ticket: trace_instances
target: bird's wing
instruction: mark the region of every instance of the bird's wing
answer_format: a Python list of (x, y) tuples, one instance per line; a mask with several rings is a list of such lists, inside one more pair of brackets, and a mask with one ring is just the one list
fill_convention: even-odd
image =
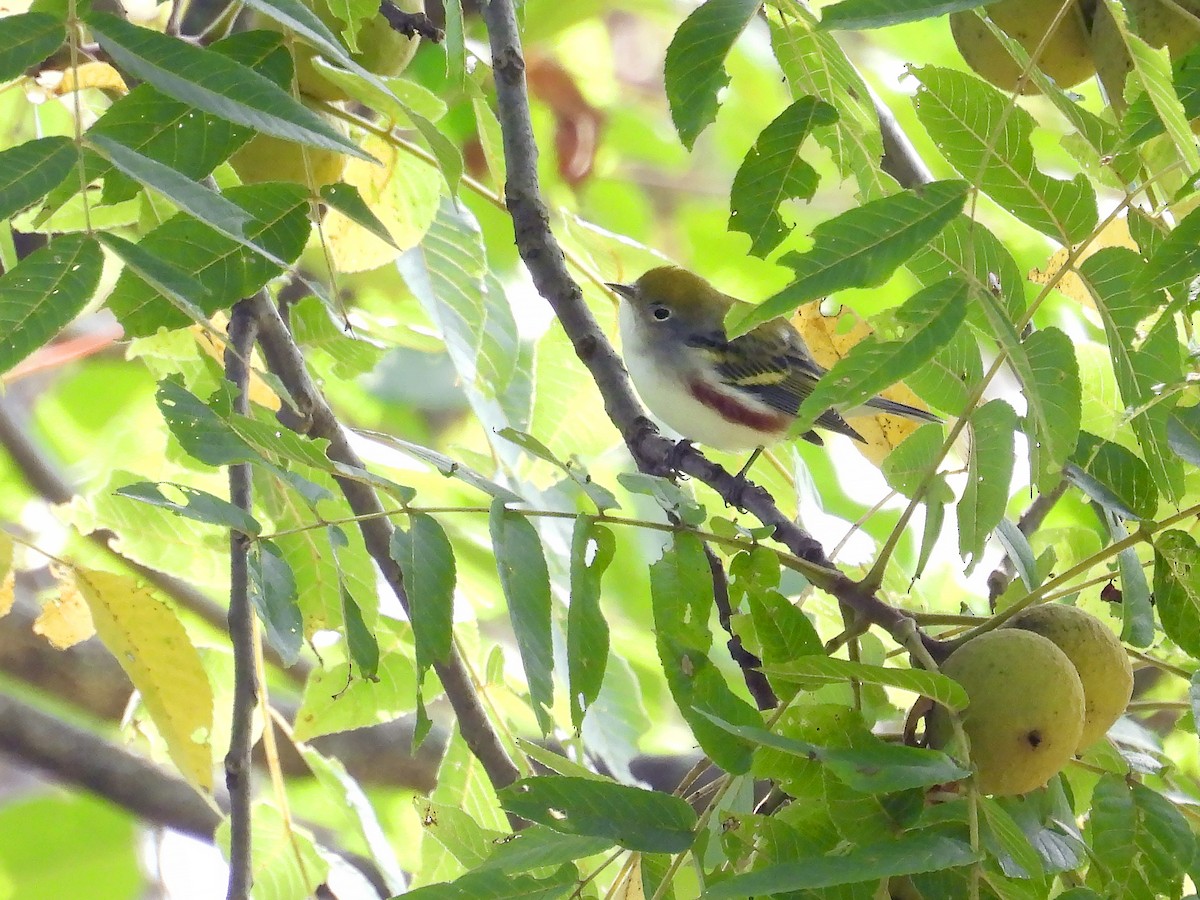
[[(721, 333), (709, 333), (695, 338), (691, 344), (704, 352), (718, 378), (725, 384), (745, 391), (751, 396), (775, 410), (793, 417), (817, 381), (827, 371), (812, 360), (799, 335), (785, 322), (768, 322), (759, 326), (750, 333), (730, 341)], [(862, 437), (833, 409), (823, 412), (815, 424), (827, 430), (843, 434), (861, 441)], [(738, 352), (745, 346), (741, 343), (753, 341), (754, 353)]]

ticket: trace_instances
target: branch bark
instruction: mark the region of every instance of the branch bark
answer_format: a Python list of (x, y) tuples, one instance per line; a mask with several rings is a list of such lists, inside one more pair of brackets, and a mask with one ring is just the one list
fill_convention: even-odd
[[(249, 596), (249, 535), (230, 529), (230, 595), (228, 619), (234, 661), (232, 717), (229, 750), (225, 758), (226, 785), (230, 796), (230, 865), (227, 894), (228, 900), (244, 900), (249, 897), (252, 880), (251, 827), (251, 753), (253, 745), (253, 713), (258, 704), (258, 687), (255, 666), (255, 624)], [(257, 328), (247, 299), (234, 306), (228, 327), (229, 342), (225, 352), (225, 378), (235, 387), (234, 411), (241, 416), (251, 412), (248, 393), (249, 377), (248, 359), (254, 344)], [(228, 466), (230, 502), (249, 515), (252, 507), (252, 477), (249, 463), (239, 463)]]

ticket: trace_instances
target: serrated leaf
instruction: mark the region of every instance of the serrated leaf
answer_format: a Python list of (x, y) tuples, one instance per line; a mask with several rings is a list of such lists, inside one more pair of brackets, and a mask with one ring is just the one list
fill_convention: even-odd
[(1186, 408), (1176, 408), (1168, 419), (1168, 441), (1170, 449), (1181, 458), (1193, 466), (1200, 467), (1200, 405)]
[(1184, 872), (1195, 851), (1195, 841), (1186, 820), (1168, 799), (1150, 788), (1114, 775), (1104, 775), (1093, 791), (1089, 830), (1091, 848), (1104, 865), (1090, 867), (1087, 882), (1107, 896), (1118, 896), (1135, 900), (1165, 896), (1178, 896)]
[[(1200, 274), (1200, 209), (1195, 209), (1183, 218), (1154, 252), (1146, 266), (1137, 266), (1137, 288), (1146, 294), (1163, 289), (1188, 284)], [(1162, 299), (1149, 296), (1143, 301), (1152, 304)]]
[(584, 516), (579, 516), (574, 526), (570, 557), (570, 602), (567, 627), (567, 657), (572, 724), (577, 732), (581, 729), (587, 709), (598, 697), (602, 686), (609, 653), (609, 628), (601, 607), (601, 578), (615, 555), (616, 542), (611, 530)]
[(544, 776), (523, 779), (497, 792), (502, 805), (509, 812), (563, 833), (606, 838), (627, 849), (645, 852), (679, 853), (691, 847), (697, 814), (680, 798), (663, 793), (607, 782), (564, 776)]
[[(147, 253), (171, 260), (174, 265), (191, 273), (209, 292), (196, 305), (206, 316), (251, 295), (298, 257), (309, 235), (308, 201), (302, 186), (273, 183), (232, 188), (225, 194), (243, 209), (254, 210), (256, 218), (246, 227), (246, 238), (240, 239), (220, 232), (182, 213), (174, 216), (145, 235), (137, 245)], [(156, 288), (131, 269), (124, 270), (107, 302), (130, 336), (152, 335), (159, 327), (176, 328), (190, 324), (192, 320)], [(263, 249), (278, 262), (263, 258)]]
[(103, 265), (103, 254), (88, 234), (79, 233), (60, 236), (21, 260), (14, 268), (0, 275), (0, 373), (8, 370), (45, 343), (72, 320), (92, 297), (98, 286)]
[(1003, 519), (1008, 499), (1015, 459), (1014, 437), (1017, 421), (1015, 412), (1005, 400), (995, 399), (974, 410), (971, 416), (971, 450), (968, 462), (967, 480), (960, 500), (956, 508), (959, 536), (959, 553), (964, 560), (970, 557), (972, 568), (982, 554), (987, 539)]
[(1143, 461), (1124, 447), (1082, 432), (1072, 462), (1065, 471), (1066, 476), (1094, 501), (1127, 519), (1151, 519), (1158, 509), (1158, 492), (1150, 472)]
[(812, 16), (801, 7), (794, 7), (786, 16), (768, 5), (764, 10), (770, 29), (773, 50), (794, 99), (812, 94), (832, 106), (839, 112), (839, 119), (832, 126), (814, 129), (814, 139), (830, 152), (842, 178), (855, 179), (863, 200), (877, 199), (897, 190), (896, 181), (879, 169), (884, 150), (883, 140), (870, 89), (833, 35), (816, 29)]
[[(1159, 488), (1168, 499), (1177, 500), (1183, 489), (1183, 469), (1180, 459), (1170, 451), (1167, 431), (1171, 402), (1149, 403), (1155, 396), (1159, 385), (1170, 383), (1180, 375), (1182, 363), (1178, 339), (1168, 316), (1165, 328), (1156, 327), (1147, 338), (1138, 332), (1142, 321), (1157, 311), (1161, 299), (1146, 287), (1147, 280), (1153, 280), (1154, 262), (1147, 266), (1138, 254), (1128, 249), (1110, 246), (1083, 260), (1079, 270), (1102, 318), (1118, 387), (1127, 409), (1145, 408), (1129, 420), (1142, 452), (1142, 456)], [(1155, 256), (1158, 260), (1181, 229), (1177, 228)]]
[(800, 145), (815, 127), (830, 125), (837, 120), (837, 112), (832, 106), (810, 96), (795, 101), (764, 129), (736, 173), (731, 191), (729, 229), (747, 234), (752, 240), (751, 254), (763, 256), (775, 248), (790, 233), (779, 211), (780, 203), (791, 200), (811, 200), (820, 179), (816, 170), (799, 156)]
[(77, 583), (90, 608), (98, 636), (121, 665), (140, 694), (148, 713), (165, 741), (172, 760), (187, 780), (205, 792), (212, 791), (212, 750), (209, 742), (213, 726), (213, 698), (211, 686), (195, 647), (175, 613), (152, 588), (130, 577), (95, 570), (76, 572)]
[(267, 78), (223, 55), (151, 30), (138, 27), (108, 13), (91, 12), (85, 22), (118, 65), (178, 100), (261, 133), (370, 160), (371, 156)]
[(676, 32), (667, 50), (664, 71), (664, 81), (673, 121), (683, 144), (690, 150), (701, 132), (715, 119), (719, 105), (718, 94), (730, 81), (723, 64), (734, 43), (757, 12), (760, 4), (757, 0), (707, 0), (689, 15)]
[(5, 41), (0, 48), (0, 83), (7, 82), (19, 77), (26, 69), (43, 61), (65, 42), (66, 28), (64, 21), (46, 12), (35, 11), (6, 16), (4, 20)]
[(409, 600), (409, 615), (415, 637), (417, 666), (422, 670), (449, 657), (453, 644), (453, 604), (456, 581), (456, 569), (453, 548), (438, 520), (426, 514), (412, 514), (407, 532), (399, 527), (392, 533), (390, 553), (403, 572), (405, 589)]
[(702, 543), (695, 535), (679, 533), (660, 559), (650, 567), (651, 594), (657, 649), (672, 697), (704, 752), (720, 767), (733, 774), (744, 774), (751, 766), (752, 746), (716, 726), (701, 713), (707, 713), (737, 725), (762, 726), (762, 717), (756, 709), (733, 692), (708, 655), (713, 642), (709, 622), (714, 603), (712, 573)]
[(917, 693), (953, 710), (965, 709), (968, 701), (965, 690), (954, 680), (937, 672), (869, 664), (825, 656), (811, 655), (785, 663), (762, 667), (764, 672), (784, 680), (811, 686), (852, 681), (894, 687)]
[[(250, 841), (254, 851), (250, 864), (252, 881), (255, 886), (255, 897), (264, 900), (277, 900), (315, 896), (328, 877), (331, 866), (307, 832), (284, 818), (283, 814), (273, 805), (259, 801), (252, 808)], [(224, 818), (213, 834), (213, 842), (228, 858), (230, 843), (230, 819)]]
[[(119, 496), (167, 509), (183, 517), (238, 531), (250, 537), (261, 532), (261, 525), (247, 512), (223, 499), (191, 486), (169, 482), (139, 482), (121, 487), (115, 492)], [(163, 484), (181, 494), (183, 502), (171, 499), (161, 491)]]
[(1040, 857), (1028, 837), (1005, 808), (995, 800), (987, 797), (980, 797), (980, 810), (988, 831), (997, 845), (1023, 872), (1023, 877), (1041, 879), (1044, 875), (1044, 868)]
[[(1078, 365), (1071, 339), (1057, 328), (1045, 328), (1030, 335), (1022, 343), (1035, 391), (1028, 395), (1029, 407), (1026, 416), (1026, 430), (1030, 443), (1030, 453), (1040, 486), (1044, 489), (1058, 476), (1077, 443), (1081, 416), (1081, 388)], [(1033, 429), (1031, 434), (1028, 426), (1032, 421)]]
[(773, 733), (764, 728), (732, 725), (710, 715), (704, 714), (719, 727), (756, 744), (822, 763), (837, 777), (851, 788), (868, 793), (890, 793), (965, 779), (970, 773), (940, 751), (887, 743), (877, 740), (867, 746), (845, 747), (827, 747)]
[[(938, 464), (943, 438), (943, 428), (939, 425), (931, 423), (919, 428), (885, 458), (881, 470), (890, 487), (908, 497), (913, 497), (926, 475)], [(934, 502), (952, 502), (954, 495), (942, 476), (937, 476), (931, 485), (926, 497)]]
[(269, 645), (276, 650), (285, 666), (291, 666), (298, 660), (304, 639), (304, 633), (294, 573), (278, 547), (270, 541), (260, 541), (255, 544), (249, 559), (249, 596), (264, 627), (264, 634)]
[(855, 345), (819, 380), (798, 410), (795, 431), (805, 431), (828, 408), (854, 409), (927, 363), (934, 353), (950, 341), (965, 319), (969, 293), (967, 283), (957, 278), (950, 278), (918, 291), (902, 306), (906, 320), (921, 322), (919, 326), (907, 331), (901, 340), (883, 341), (872, 335)]
[(510, 618), (527, 679), (532, 706), (544, 733), (549, 733), (549, 711), (553, 702), (553, 652), (551, 626), (551, 599), (549, 575), (541, 541), (534, 526), (522, 514), (506, 509), (503, 500), (497, 499), (492, 504), (489, 519), (489, 530), (501, 585), (508, 603)]
[(365, 623), (361, 608), (351, 594), (347, 586), (343, 583), (340, 591), (343, 620), (348, 651), (353, 662), (356, 666), (359, 679), (374, 682), (379, 680), (378, 675), (380, 654), (378, 644), (374, 635)]
[(893, 876), (935, 871), (968, 865), (978, 860), (978, 855), (968, 844), (931, 831), (922, 831), (903, 835), (881, 843), (860, 845), (848, 851), (824, 856), (817, 855), (781, 863), (770, 864), (754, 871), (734, 876), (709, 888), (702, 896), (706, 900), (774, 895), (786, 892), (829, 887), (865, 881), (876, 881)]
[(182, 313), (203, 328), (212, 328), (202, 308), (211, 305), (211, 294), (202, 283), (166, 259), (149, 251), (144, 247), (107, 232), (98, 232), (97, 239), (109, 249), (138, 277), (176, 307)]
[(734, 310), (725, 323), (731, 339), (763, 322), (790, 314), (799, 304), (848, 288), (879, 287), (922, 245), (930, 241), (950, 221), (962, 211), (969, 186), (963, 181), (940, 181), (864, 204), (818, 225), (812, 233), (813, 245), (809, 251), (786, 253), (779, 262), (794, 271), (794, 283), (757, 306)]
[(1164, 631), (1182, 650), (1195, 658), (1200, 659), (1200, 548), (1192, 537), (1183, 531), (1173, 529), (1160, 534), (1154, 543), (1154, 597)]
[(1043, 174), (1036, 166), (1031, 139), (1036, 122), (1031, 114), (1021, 107), (1012, 105), (1009, 97), (974, 76), (954, 70), (925, 66), (913, 71), (922, 84), (914, 100), (918, 117), (947, 160), (965, 177), (972, 181), (1021, 221), (1064, 244), (1074, 244), (1086, 238), (1096, 226), (1098, 217), (1094, 188), (1083, 173), (1066, 182)]
[[(65, 136), (53, 136), (25, 142), (0, 153), (0, 220), (6, 220), (43, 197), (62, 182), (70, 172), (78, 159), (78, 153), (73, 142)], [(4, 19), (6, 29), (13, 18)]]
[(843, 0), (824, 9), (822, 13), (821, 28), (829, 30), (862, 30), (884, 27), (943, 16), (978, 5), (976, 0), (888, 0)]
[(87, 142), (109, 162), (134, 180), (156, 190), (182, 210), (221, 233), (236, 238), (246, 238), (244, 227), (254, 219), (249, 212), (215, 191), (210, 190), (168, 166), (143, 156), (101, 133), (88, 133)]

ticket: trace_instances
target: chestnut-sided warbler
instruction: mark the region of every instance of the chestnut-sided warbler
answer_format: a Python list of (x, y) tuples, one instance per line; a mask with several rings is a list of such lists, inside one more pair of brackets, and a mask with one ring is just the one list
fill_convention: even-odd
[[(680, 435), (719, 450), (736, 451), (756, 450), (786, 437), (802, 402), (826, 371), (814, 361), (797, 329), (784, 318), (768, 321), (729, 341), (723, 323), (728, 310), (743, 302), (718, 291), (703, 279), (679, 267), (665, 266), (649, 270), (632, 284), (608, 283), (621, 298), (619, 321), (625, 363), (636, 389), (652, 414)], [(863, 405), (871, 410), (927, 422), (942, 421), (932, 413), (876, 396)], [(864, 440), (834, 409), (823, 412), (815, 424), (823, 429)], [(812, 430), (803, 436), (814, 443), (823, 443)]]

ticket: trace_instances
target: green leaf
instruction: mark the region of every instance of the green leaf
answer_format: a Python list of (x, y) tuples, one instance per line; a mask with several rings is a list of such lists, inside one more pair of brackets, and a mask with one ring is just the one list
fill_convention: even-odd
[(1021, 106), (1013, 106), (1008, 96), (974, 76), (944, 68), (925, 66), (913, 71), (921, 83), (914, 100), (918, 117), (949, 163), (1023, 223), (1065, 244), (1077, 243), (1089, 235), (1098, 222), (1094, 188), (1086, 176), (1079, 174), (1071, 181), (1055, 179), (1042, 173), (1036, 166), (1031, 140), (1036, 122), (1031, 114)]
[[(944, 434), (943, 426), (933, 423), (929, 423), (920, 427), (885, 458), (882, 468), (882, 472), (889, 486), (905, 496), (912, 497), (928, 472), (932, 471), (938, 463)], [(944, 503), (953, 502), (954, 494), (941, 476), (935, 476), (927, 493), (927, 499)]]
[[(752, 590), (748, 595), (751, 617), (759, 646), (759, 654), (763, 663), (769, 665), (788, 662), (802, 656), (824, 653), (824, 646), (816, 629), (805, 613), (776, 590)], [(771, 679), (772, 687), (781, 700), (790, 700), (798, 691), (796, 684), (784, 680)]]
[(66, 28), (64, 21), (53, 15), (43, 12), (27, 12), (4, 17), (4, 41), (0, 48), (0, 83), (11, 81), (19, 76), (28, 68), (42, 62), (65, 42)]
[(872, 335), (857, 344), (829, 370), (827, 377), (821, 378), (799, 408), (795, 428), (797, 433), (808, 429), (824, 411), (832, 407), (853, 410), (927, 363), (936, 352), (950, 341), (965, 319), (969, 293), (967, 284), (959, 278), (949, 278), (918, 291), (903, 306), (905, 319), (921, 323), (898, 340), (885, 342)]
[(179, 101), (259, 132), (319, 148), (328, 149), (369, 160), (371, 156), (267, 78), (223, 55), (148, 29), (140, 28), (108, 13), (94, 12), (86, 16), (86, 22), (104, 48), (119, 66)]
[(612, 532), (589, 517), (580, 515), (575, 521), (570, 556), (570, 600), (567, 629), (567, 656), (572, 724), (577, 733), (581, 728), (587, 709), (598, 697), (603, 683), (609, 652), (609, 628), (600, 604), (602, 576), (615, 556), (616, 542)]
[(304, 639), (303, 623), (298, 601), (296, 581), (291, 568), (278, 547), (270, 541), (258, 541), (254, 545), (249, 562), (250, 598), (264, 627), (264, 634), (269, 645), (276, 650), (285, 666), (291, 666), (298, 660)]
[[(104, 135), (143, 156), (161, 163), (194, 180), (203, 179), (253, 136), (253, 130), (208, 114), (165, 95), (149, 84), (141, 84), (114, 102), (88, 131), (89, 136)], [(209, 49), (253, 69), (283, 87), (291, 86), (292, 62), (281, 35), (274, 32), (252, 31), (237, 33), (214, 43)], [(89, 159), (89, 178), (104, 180), (103, 198), (107, 204), (134, 198), (141, 185), (114, 170), (93, 155)]]
[(1017, 422), (1015, 412), (1005, 400), (995, 399), (974, 410), (970, 418), (972, 440), (965, 488), (956, 509), (959, 534), (959, 551), (962, 558), (971, 557), (971, 566), (978, 562), (988, 538), (1003, 519), (1008, 499), (1014, 465), (1014, 434)]
[(723, 64), (734, 43), (760, 8), (759, 0), (708, 0), (691, 13), (678, 29), (667, 50), (664, 73), (665, 86), (673, 121), (683, 144), (690, 150), (701, 132), (714, 121), (719, 105), (718, 92), (730, 82)]
[(339, 182), (320, 187), (320, 195), (324, 203), (341, 213), (376, 237), (400, 251), (387, 229), (362, 198), (357, 187)]
[[(1156, 305), (1162, 301), (1161, 297), (1147, 296), (1152, 292), (1189, 284), (1200, 272), (1200, 209), (1194, 209), (1179, 222), (1153, 254), (1148, 264), (1138, 267), (1136, 288), (1145, 305)], [(1135, 268), (1132, 263), (1126, 263), (1131, 268)]]
[[(264, 258), (256, 248), (261, 247), (284, 264), (297, 259), (309, 237), (308, 202), (302, 186), (273, 183), (232, 188), (225, 194), (242, 208), (255, 211), (256, 217), (246, 229), (247, 239), (241, 240), (222, 234), (185, 214), (177, 214), (148, 233), (137, 245), (147, 253), (171, 261), (175, 266), (189, 272), (207, 289), (208, 297), (195, 298), (201, 311), (208, 315), (254, 293), (283, 270), (281, 266)], [(107, 302), (130, 336), (152, 335), (159, 327), (174, 328), (186, 326), (191, 320), (166, 296), (132, 269), (124, 270)]]
[(1153, 403), (1159, 385), (1172, 383), (1183, 369), (1179, 343), (1170, 317), (1164, 317), (1166, 328), (1155, 327), (1147, 337), (1139, 331), (1143, 320), (1157, 312), (1162, 298), (1147, 287), (1147, 281), (1154, 281), (1150, 274), (1181, 230), (1183, 222), (1162, 246), (1148, 267), (1133, 250), (1115, 247), (1105, 248), (1083, 261), (1079, 270), (1102, 318), (1121, 398), (1128, 409), (1145, 408), (1129, 420), (1146, 462), (1160, 490), (1171, 500), (1177, 500), (1183, 492), (1183, 469), (1181, 461), (1170, 449), (1167, 432), (1172, 403), (1168, 401)]
[(830, 125), (838, 119), (834, 107), (808, 95), (795, 101), (764, 129), (736, 173), (731, 191), (729, 229), (747, 234), (752, 240), (751, 254), (764, 256), (778, 245), (790, 231), (779, 211), (780, 204), (789, 200), (812, 200), (820, 177), (815, 169), (798, 156), (800, 145), (815, 127)]
[(717, 726), (756, 744), (822, 763), (837, 777), (853, 789), (867, 793), (891, 793), (961, 780), (970, 774), (970, 770), (961, 767), (945, 754), (939, 751), (888, 743), (878, 740), (865, 747), (825, 747), (773, 733), (761, 727), (731, 725), (713, 716), (705, 714)]
[(1039, 486), (1045, 489), (1059, 477), (1064, 464), (1077, 444), (1081, 417), (1081, 386), (1077, 359), (1071, 339), (1059, 329), (1050, 327), (1032, 333), (1022, 343), (1031, 381), (1026, 382), (1028, 405), (1024, 428), (1029, 439), (1031, 457)]
[(548, 827), (562, 833), (605, 838), (627, 849), (644, 852), (680, 853), (691, 847), (696, 819), (694, 810), (680, 798), (666, 794), (618, 784), (575, 777), (546, 776), (523, 779), (497, 792), (504, 810)]
[(545, 734), (549, 732), (550, 722), (548, 711), (553, 704), (553, 652), (551, 626), (551, 597), (549, 575), (541, 541), (534, 526), (522, 514), (507, 509), (500, 498), (492, 502), (489, 520), (489, 530), (501, 585), (509, 608), (510, 619), (526, 675), (532, 707)]
[(97, 290), (103, 265), (103, 256), (98, 245), (85, 233), (62, 235), (24, 258), (12, 269), (0, 275), (0, 372), (7, 371), (45, 343), (76, 317)]
[[(1135, 547), (1129, 546), (1118, 552), (1117, 559), (1121, 586), (1122, 642), (1141, 648), (1147, 647), (1156, 639), (1158, 632), (1155, 621), (1150, 585), (1141, 560)], [(1126, 540), (1130, 535), (1123, 520), (1109, 510), (1103, 510), (1103, 517), (1111, 542), (1116, 543)]]
[[(998, 292), (1000, 300), (1010, 319), (1015, 321), (1026, 309), (1024, 286), (1026, 282), (1025, 273), (1017, 265), (1010, 251), (983, 224), (959, 214), (926, 246), (920, 247), (907, 264), (908, 270), (927, 286), (943, 280), (948, 274), (966, 279), (976, 291)], [(987, 322), (972, 303), (968, 315), (972, 321), (982, 326)]]
[(811, 655), (785, 663), (762, 667), (766, 674), (807, 686), (854, 681), (898, 688), (925, 696), (953, 710), (965, 709), (968, 701), (966, 693), (958, 683), (941, 673), (868, 664), (824, 656)]
[(1167, 52), (1155, 48), (1129, 30), (1128, 21), (1124, 8), (1117, 2), (1106, 2), (1108, 12), (1113, 16), (1122, 39), (1128, 49), (1132, 67), (1129, 77), (1130, 83), (1140, 86), (1148, 97), (1181, 160), (1189, 171), (1200, 169), (1200, 153), (1179, 97), (1175, 94), (1170, 59)]
[(1200, 659), (1200, 548), (1192, 537), (1184, 531), (1173, 529), (1161, 534), (1155, 541), (1153, 594), (1164, 631), (1182, 650), (1194, 658)]
[[(0, 153), (0, 219), (7, 219), (30, 206), (60, 184), (71, 171), (78, 158), (78, 153), (72, 141), (64, 136), (54, 136), (25, 142)], [(13, 18), (4, 19), (6, 29)]]
[(344, 581), (339, 578), (342, 613), (349, 657), (358, 668), (358, 678), (368, 681), (377, 682), (380, 657), (379, 647), (375, 637), (364, 621), (361, 608), (352, 596)]
[(415, 638), (417, 667), (423, 670), (430, 665), (447, 660), (453, 648), (453, 604), (456, 581), (456, 568), (453, 548), (439, 522), (430, 515), (419, 513), (410, 516), (409, 531), (398, 528), (392, 532), (390, 552), (403, 573), (404, 586), (409, 602), (409, 616)]
[(862, 30), (884, 27), (937, 17), (977, 6), (979, 0), (843, 0), (824, 9), (822, 13), (821, 28), (831, 30)]
[[(118, 488), (115, 494), (129, 499), (164, 508), (184, 517), (240, 532), (245, 535), (252, 536), (261, 533), (261, 525), (247, 512), (223, 499), (191, 486), (169, 482), (141, 482)], [(171, 499), (160, 490), (163, 484), (182, 495), (182, 502)]]
[(108, 232), (98, 232), (97, 239), (109, 249), (138, 277), (156, 290), (192, 321), (209, 327), (203, 308), (212, 304), (211, 295), (204, 285), (189, 273), (177, 267), (169, 260), (150, 252), (145, 248)]
[(107, 160), (131, 178), (157, 191), (185, 212), (225, 235), (245, 238), (244, 227), (254, 219), (252, 215), (217, 192), (208, 189), (170, 167), (143, 156), (102, 134), (88, 132), (87, 142)]
[(500, 874), (494, 871), (471, 871), (452, 882), (434, 884), (407, 891), (402, 895), (410, 900), (563, 900), (579, 881), (578, 871), (575, 866), (564, 864), (555, 872), (543, 877), (536, 877), (526, 874)]
[(540, 825), (532, 825), (512, 835), (497, 845), (490, 857), (478, 868), (478, 872), (497, 871), (513, 874), (572, 861), (604, 852), (614, 846), (611, 839), (600, 837), (566, 835)]
[(712, 724), (704, 712), (738, 725), (761, 726), (762, 718), (755, 708), (735, 694), (707, 654), (712, 646), (710, 619), (714, 604), (712, 573), (702, 542), (692, 533), (675, 534), (674, 542), (650, 568), (651, 593), (657, 649), (672, 697), (704, 752), (720, 767), (733, 774), (742, 774), (750, 768), (752, 748), (748, 743), (730, 736), (728, 732)]
[(731, 338), (745, 333), (760, 323), (789, 314), (802, 303), (843, 289), (881, 286), (921, 246), (927, 243), (963, 209), (969, 186), (963, 181), (940, 181), (864, 204), (818, 225), (812, 233), (813, 245), (809, 251), (786, 253), (779, 262), (794, 271), (794, 283), (757, 306), (735, 310), (725, 322)]
[(813, 95), (834, 106), (840, 117), (832, 126), (816, 128), (813, 133), (815, 140), (829, 151), (842, 178), (856, 180), (862, 199), (876, 199), (898, 190), (895, 180), (880, 170), (880, 162), (884, 152), (883, 140), (870, 89), (832, 33), (815, 30), (814, 18), (801, 7), (792, 7), (786, 15), (768, 4), (765, 13), (771, 32), (772, 46), (793, 98)]
[(995, 800), (987, 797), (980, 797), (979, 803), (988, 834), (992, 837), (995, 843), (1024, 873), (1023, 877), (1040, 879), (1045, 876), (1041, 858), (1028, 837), (1004, 807)]
[(1100, 439), (1085, 432), (1081, 432), (1078, 445), (1064, 474), (1094, 501), (1128, 519), (1151, 519), (1158, 510), (1158, 491), (1148, 468), (1135, 454), (1120, 445)]
[(877, 881), (892, 876), (934, 871), (968, 865), (980, 858), (966, 843), (929, 831), (922, 831), (874, 844), (861, 844), (846, 852), (804, 858), (765, 866), (752, 872), (737, 875), (708, 889), (702, 896), (706, 900), (774, 895), (790, 891), (808, 890), (866, 881)]
[(1005, 549), (1005, 553), (1013, 562), (1018, 575), (1028, 590), (1034, 591), (1042, 581), (1038, 568), (1037, 562), (1026, 535), (1009, 518), (1004, 518), (997, 524), (996, 535)]
[(1200, 468), (1200, 405), (1186, 408), (1176, 408), (1168, 419), (1168, 441), (1170, 449), (1190, 465)]
[(1087, 882), (1105, 896), (1129, 898), (1152, 898), (1160, 896), (1179, 896), (1183, 875), (1195, 851), (1195, 840), (1185, 818), (1167, 798), (1151, 789), (1116, 775), (1104, 775), (1093, 790), (1091, 813), (1088, 829), (1092, 851), (1104, 865), (1089, 868)]

